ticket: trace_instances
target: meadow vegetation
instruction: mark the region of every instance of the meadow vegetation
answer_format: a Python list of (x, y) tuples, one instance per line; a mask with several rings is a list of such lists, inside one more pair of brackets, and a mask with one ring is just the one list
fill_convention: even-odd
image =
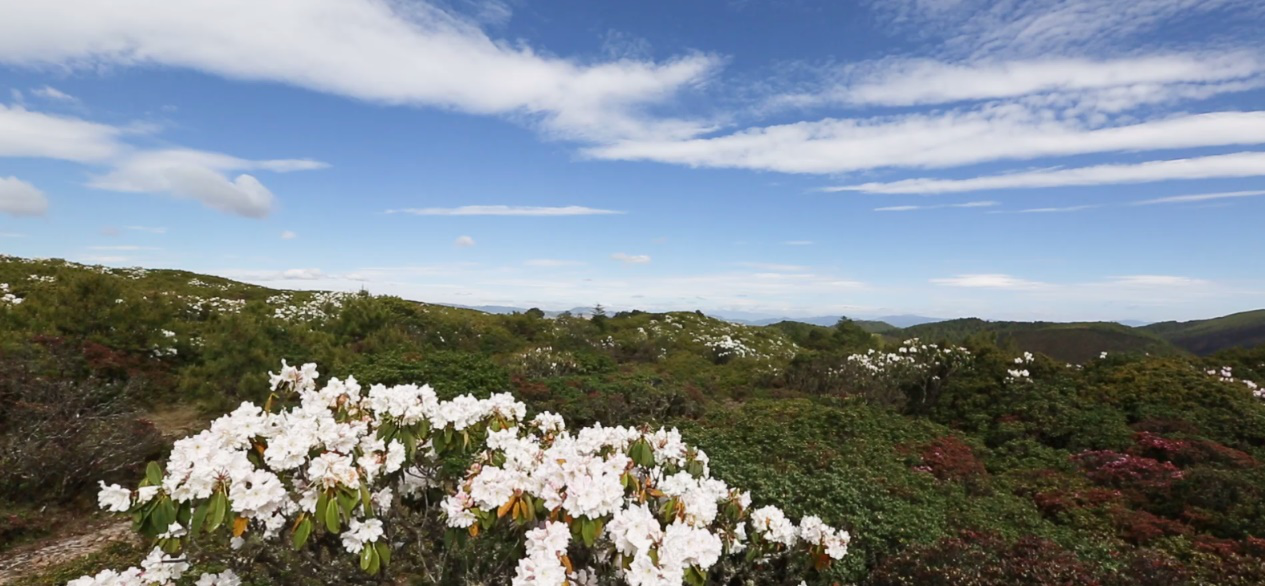
[[(870, 584), (1100, 585), (1265, 584), (1265, 438), (1265, 346), (1236, 347), (1200, 357), (1165, 344), (1163, 327), (1119, 343), (1127, 329), (1084, 327), (1056, 348), (1041, 348), (1029, 332), (1079, 326), (1013, 326), (1003, 334), (965, 322), (916, 331), (873, 333), (845, 319), (832, 328), (787, 322), (761, 327), (736, 325), (691, 312), (546, 317), (540, 310), (498, 315), (366, 294), (279, 291), (182, 271), (102, 268), (59, 260), (0, 259), (0, 410), (0, 551), (45, 537), (97, 508), (99, 481), (133, 488), (150, 474), (147, 462), (167, 462), (175, 439), (153, 414), (173, 407), (196, 408), (207, 423), (246, 401), (267, 405), (280, 361), (319, 364), (323, 378), (354, 376), (367, 397), (372, 385), (429, 384), (440, 401), (508, 393), (525, 408), (524, 422), (545, 411), (563, 417), (569, 430), (592, 426), (679, 429), (682, 442), (705, 452), (710, 477), (751, 493), (750, 510), (776, 505), (795, 521), (811, 516), (852, 535), (846, 554), (828, 564), (777, 562), (686, 576), (696, 583)], [(369, 575), (336, 544), (235, 558), (227, 540), (204, 540), (206, 559), (229, 559), (244, 583), (506, 583), (531, 551), (530, 523), (490, 523), (501, 530), (445, 540), (451, 526), (433, 512), (387, 527), (399, 546), (386, 570)], [(146, 550), (128, 549), (43, 576), (48, 583), (140, 561)], [(579, 561), (592, 543), (615, 546), (615, 531), (581, 527), (570, 552)], [(211, 564), (193, 569), (218, 573), (230, 566)]]

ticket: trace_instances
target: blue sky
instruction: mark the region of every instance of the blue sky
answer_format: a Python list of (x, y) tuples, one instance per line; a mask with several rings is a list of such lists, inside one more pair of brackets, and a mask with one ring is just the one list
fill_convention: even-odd
[(432, 302), (553, 308), (593, 305), (793, 316), (915, 314), (1013, 319), (1195, 319), (1265, 306), (1265, 146), (1265, 54), (1260, 45), (1265, 8), (1258, 0), (1035, 0), (1020, 2), (957, 0), (657, 2), (305, 0), (51, 1), (0, 3), (0, 252), (114, 265), (185, 268), (285, 288), (360, 289)]

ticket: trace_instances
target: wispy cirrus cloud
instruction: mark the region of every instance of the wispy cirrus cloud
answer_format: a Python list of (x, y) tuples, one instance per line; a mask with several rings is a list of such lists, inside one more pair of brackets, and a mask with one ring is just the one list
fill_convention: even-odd
[(618, 252), (611, 255), (612, 259), (625, 264), (647, 264), (651, 262), (651, 258), (649, 255), (639, 254), (629, 254), (621, 252)]
[(919, 106), (1043, 96), (1029, 103), (1056, 106), (1093, 106), (1095, 111), (1118, 112), (1142, 105), (1211, 97), (1219, 94), (1246, 91), (1265, 84), (1265, 60), (1255, 51), (1240, 50), (1217, 53), (1198, 52), (1157, 54), (1109, 58), (1064, 57), (1005, 60), (997, 59), (950, 61), (921, 58), (888, 58), (851, 65), (824, 72), (822, 86), (807, 92), (784, 94), (769, 98), (773, 106), (805, 107), (832, 104), (851, 106)]
[(35, 96), (48, 100), (59, 102), (72, 103), (77, 103), (79, 99), (48, 85), (45, 85), (39, 88), (32, 89), (30, 93)]
[(470, 205), (450, 208), (408, 208), (387, 210), (387, 214), (406, 214), (424, 216), (517, 216), (542, 217), (625, 214), (625, 211), (594, 208), (583, 206), (520, 206), (498, 205)]
[(595, 158), (652, 161), (700, 167), (736, 168), (794, 173), (825, 174), (885, 168), (943, 168), (995, 161), (1008, 161), (1087, 154), (1265, 143), (1265, 112), (1220, 112), (1186, 115), (1120, 125), (1089, 124), (1080, 120), (1052, 117), (1042, 110), (1014, 104), (979, 109), (860, 118), (835, 118), (751, 128), (720, 136), (674, 140), (630, 140), (587, 148), (584, 152)]
[(1105, 185), (1181, 180), (1265, 176), (1265, 152), (1240, 152), (1230, 154), (1154, 161), (1132, 164), (1111, 164), (1074, 168), (1023, 172), (962, 179), (915, 178), (891, 182), (877, 182), (825, 188), (827, 192), (850, 191), (896, 194), (929, 194), (971, 192), (1002, 189), (1023, 189), (1070, 186)]
[(1265, 196), (1265, 190), (1244, 190), (1246, 191), (1223, 192), (1184, 195), (1164, 197), (1131, 202), (1131, 205), (1147, 205), (1170, 204), (1193, 203), (1226, 199), (1236, 199), (1241, 198)]
[(1047, 283), (1029, 280), (1005, 274), (966, 274), (949, 277), (931, 279), (930, 282), (937, 285), (952, 287), (967, 288), (1000, 289), (1013, 290), (1033, 290), (1048, 287)]
[(778, 272), (786, 272), (791, 273), (810, 271), (810, 267), (802, 265), (776, 263), (756, 262), (738, 262), (734, 265), (763, 271)]
[(585, 265), (585, 262), (576, 260), (560, 259), (553, 259), (544, 258), (540, 259), (531, 259), (524, 261), (524, 265), (532, 267), (557, 267), (580, 266)]
[(1000, 203), (996, 201), (975, 201), (953, 204), (931, 205), (909, 205), (889, 206), (874, 208), (873, 211), (878, 212), (900, 212), (917, 211), (950, 208), (981, 208), (997, 206)]

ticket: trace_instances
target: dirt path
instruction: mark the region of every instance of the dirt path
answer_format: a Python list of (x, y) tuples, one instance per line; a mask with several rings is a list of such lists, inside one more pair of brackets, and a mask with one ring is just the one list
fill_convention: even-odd
[(94, 553), (115, 542), (126, 542), (135, 538), (128, 521), (108, 520), (94, 525), (74, 534), (57, 536), (19, 547), (11, 551), (0, 553), (0, 584), (6, 584), (21, 577), (37, 574), (42, 570)]

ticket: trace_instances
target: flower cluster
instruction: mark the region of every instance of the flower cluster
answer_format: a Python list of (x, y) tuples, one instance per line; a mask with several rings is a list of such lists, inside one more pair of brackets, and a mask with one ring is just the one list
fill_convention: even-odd
[(193, 314), (212, 313), (234, 314), (240, 312), (247, 304), (246, 300), (240, 299), (231, 299), (216, 297), (205, 298), (193, 296), (183, 298), (187, 305), (188, 310)]
[(288, 321), (321, 321), (333, 317), (351, 295), (347, 293), (333, 292), (315, 292), (307, 301), (295, 302), (290, 294), (277, 294), (267, 298), (267, 304), (276, 306), (273, 317)]
[[(263, 408), (247, 401), (199, 434), (176, 441), (165, 469), (152, 462), (136, 490), (103, 484), (97, 499), (104, 509), (134, 515), (142, 532), (156, 540), (155, 556), (193, 555), (200, 549), (187, 547), (195, 538), (228, 534), (235, 545), (250, 537), (263, 545), (283, 538), (302, 550), (314, 533), (330, 534), (372, 575), (390, 562), (391, 512), (403, 506), (434, 506), (450, 532), (476, 539), (482, 532), (509, 531), (525, 538), (527, 555), (517, 565), (514, 584), (593, 584), (621, 580), (629, 585), (698, 584), (723, 556), (746, 551), (749, 559), (762, 560), (785, 555), (807, 555), (818, 569), (846, 554), (850, 536), (810, 516), (797, 525), (771, 505), (752, 511), (750, 495), (710, 476), (707, 454), (686, 444), (677, 430), (595, 426), (570, 432), (561, 416), (544, 412), (526, 421), (526, 406), (504, 393), (480, 399), (467, 395), (441, 401), (429, 386), (408, 385), (361, 387), (354, 378), (332, 379), (318, 387), (316, 365), (290, 366), (283, 361), (281, 372), (271, 374), (273, 396)], [(144, 584), (165, 584), (176, 578), (142, 565), (141, 569), (81, 578), (76, 585), (103, 584), (125, 574)], [(450, 478), (452, 457), (466, 457), (465, 473)], [(595, 566), (576, 570), (570, 554), (582, 552)], [(229, 584), (237, 578), (203, 577), (207, 584)], [(435, 497), (409, 498), (423, 492)]]
[(572, 352), (556, 351), (551, 347), (539, 347), (520, 352), (510, 358), (510, 362), (515, 371), (527, 376), (536, 377), (562, 376), (576, 373), (581, 369)]
[(0, 283), (0, 306), (10, 305), (18, 305), (22, 303), (24, 299), (15, 295), (16, 294), (11, 293), (9, 284), (5, 283)]
[(872, 349), (863, 354), (850, 354), (843, 364), (831, 370), (830, 375), (854, 387), (861, 387), (927, 377), (938, 380), (943, 372), (966, 364), (971, 356), (970, 351), (963, 347), (924, 344), (915, 338), (904, 341), (894, 352), (881, 352)]
[(1222, 382), (1233, 383), (1240, 382), (1246, 386), (1252, 392), (1254, 397), (1261, 399), (1265, 399), (1265, 388), (1251, 380), (1245, 379), (1238, 379), (1234, 377), (1232, 366), (1223, 366), (1219, 369), (1209, 369), (1205, 372), (1211, 376), (1215, 377)]
[(47, 275), (31, 274), (27, 279), (32, 282), (47, 284), (56, 282), (56, 277), (51, 275)]

